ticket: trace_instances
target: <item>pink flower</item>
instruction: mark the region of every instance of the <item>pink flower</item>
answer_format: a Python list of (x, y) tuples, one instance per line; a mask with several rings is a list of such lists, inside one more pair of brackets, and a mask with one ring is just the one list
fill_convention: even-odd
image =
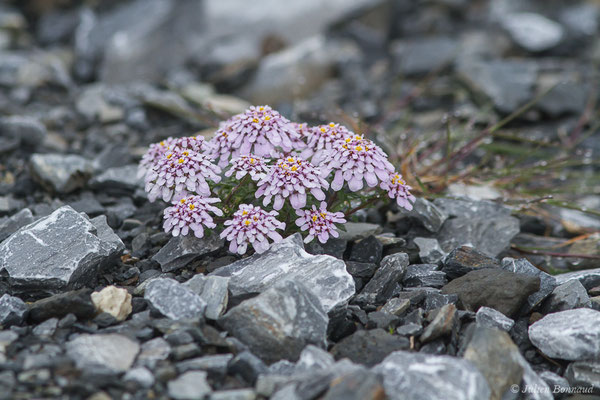
[(158, 162), (161, 157), (168, 151), (177, 148), (184, 150), (192, 150), (200, 153), (206, 151), (209, 147), (208, 142), (205, 141), (204, 137), (200, 136), (193, 137), (188, 137), (174, 138), (170, 137), (158, 143), (151, 144), (148, 150), (141, 159), (138, 170), (138, 177), (140, 178), (146, 175), (153, 165)]
[(330, 150), (325, 152), (321, 165), (323, 172), (322, 176), (326, 177), (333, 169), (335, 172), (334, 178), (331, 184), (332, 189), (337, 191), (341, 189), (346, 180), (350, 190), (354, 192), (363, 189), (363, 178), (369, 187), (376, 187), (379, 181), (388, 181), (390, 173), (394, 171), (393, 165), (388, 161), (387, 156), (382, 150), (370, 140), (364, 138), (360, 134), (335, 142)]
[(307, 161), (296, 157), (289, 157), (277, 160), (276, 164), (270, 168), (269, 172), (263, 179), (258, 182), (258, 189), (255, 194), (256, 198), (264, 195), (263, 204), (266, 207), (274, 197), (273, 209), (280, 210), (283, 206), (284, 200), (289, 197), (291, 205), (295, 209), (303, 208), (306, 204), (307, 196), (308, 191), (318, 200), (325, 200), (325, 194), (322, 189), (327, 190), (329, 186), (328, 182), (320, 176), (320, 171)]
[(260, 157), (253, 155), (244, 155), (233, 160), (231, 168), (225, 173), (225, 176), (230, 177), (235, 171), (235, 178), (238, 180), (242, 179), (245, 175), (250, 174), (252, 180), (258, 181), (264, 178), (269, 171), (269, 167), (266, 163), (266, 160)]
[(343, 126), (332, 122), (330, 124), (313, 127), (307, 134), (307, 147), (301, 154), (303, 158), (308, 158), (313, 155), (312, 162), (317, 166), (322, 158), (322, 157), (325, 150), (331, 150), (335, 142), (351, 137), (353, 133)]
[(292, 151), (283, 153), (282, 156), (294, 155), (298, 155), (302, 150), (307, 148), (307, 142), (309, 135), (312, 131), (313, 127), (310, 126), (306, 123), (301, 123), (291, 122), (290, 124), (292, 125), (294, 133), (290, 136), (292, 143)]
[(326, 210), (326, 203), (322, 201), (318, 210), (314, 204), (310, 210), (296, 210), (296, 212), (299, 217), (295, 222), (297, 226), (299, 226), (302, 231), (308, 230), (308, 235), (304, 240), (305, 243), (312, 241), (316, 236), (321, 243), (325, 243), (329, 238), (329, 236), (337, 238), (339, 234), (335, 225), (337, 223), (345, 223), (344, 213), (338, 212), (333, 213)]
[(252, 245), (257, 253), (262, 253), (269, 248), (268, 237), (275, 242), (282, 241), (282, 236), (275, 231), (285, 229), (285, 223), (279, 221), (275, 218), (278, 214), (276, 211), (266, 212), (259, 207), (246, 204), (241, 204), (238, 210), (233, 215), (231, 220), (225, 221), (226, 228), (220, 235), (221, 238), (226, 238), (230, 243), (229, 249), (232, 253), (245, 254), (248, 244)]
[(293, 149), (292, 138), (299, 136), (291, 122), (269, 106), (251, 106), (246, 112), (236, 115), (222, 125), (211, 141), (212, 148), (207, 154), (214, 159), (219, 159), (218, 165), (224, 167), (230, 159), (242, 155), (254, 154), (263, 157), (278, 157), (283, 152), (289, 152)]
[(413, 204), (417, 198), (408, 191), (413, 189), (402, 180), (402, 176), (395, 172), (390, 174), (388, 179), (380, 183), (380, 187), (388, 192), (389, 197), (393, 199), (395, 198), (398, 206), (402, 207), (409, 211), (413, 210)]
[(210, 197), (210, 190), (207, 179), (211, 180), (217, 183), (221, 180), (220, 174), (221, 170), (218, 166), (214, 165), (206, 156), (193, 150), (185, 150), (175, 145), (174, 148), (165, 153), (152, 167), (152, 169), (147, 173), (145, 189), (148, 194), (148, 199), (152, 202), (159, 197), (168, 202), (172, 199), (176, 201), (191, 194), (196, 194), (206, 197)]
[(222, 217), (223, 212), (218, 208), (210, 204), (221, 201), (217, 198), (210, 198), (198, 196), (189, 196), (182, 199), (164, 210), (164, 222), (163, 227), (167, 233), (172, 232), (172, 236), (187, 235), (191, 229), (196, 237), (201, 238), (205, 235), (203, 226), (209, 228), (217, 227), (209, 213), (210, 212)]

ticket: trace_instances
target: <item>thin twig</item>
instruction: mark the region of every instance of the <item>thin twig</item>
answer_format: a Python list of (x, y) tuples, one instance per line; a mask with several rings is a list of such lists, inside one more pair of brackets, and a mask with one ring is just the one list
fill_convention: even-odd
[(519, 247), (515, 245), (511, 245), (511, 248), (515, 250), (526, 254), (541, 255), (545, 255), (553, 257), (570, 258), (598, 259), (600, 259), (600, 255), (578, 254), (564, 253), (558, 252), (554, 252), (542, 250), (530, 250)]

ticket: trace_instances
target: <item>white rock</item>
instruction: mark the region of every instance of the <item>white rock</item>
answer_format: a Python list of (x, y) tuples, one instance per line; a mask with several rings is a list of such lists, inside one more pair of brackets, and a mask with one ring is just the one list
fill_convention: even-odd
[(125, 320), (132, 311), (132, 303), (131, 305), (132, 296), (128, 293), (126, 289), (113, 286), (108, 286), (98, 292), (93, 292), (91, 295), (91, 299), (99, 313), (105, 312), (113, 316), (116, 320), (121, 321)]

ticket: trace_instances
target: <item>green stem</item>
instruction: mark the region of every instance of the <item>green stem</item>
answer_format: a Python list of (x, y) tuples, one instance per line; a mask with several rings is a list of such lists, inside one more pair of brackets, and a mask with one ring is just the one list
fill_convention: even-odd
[(223, 203), (224, 208), (225, 207), (229, 205), (229, 202), (233, 196), (247, 181), (250, 177), (250, 176), (251, 175), (247, 174), (239, 181), (238, 185), (233, 188)]
[(360, 210), (372, 204), (381, 198), (382, 197), (378, 194), (377, 194), (367, 200), (363, 203), (356, 207), (350, 210), (345, 213), (345, 217), (347, 218), (351, 215)]

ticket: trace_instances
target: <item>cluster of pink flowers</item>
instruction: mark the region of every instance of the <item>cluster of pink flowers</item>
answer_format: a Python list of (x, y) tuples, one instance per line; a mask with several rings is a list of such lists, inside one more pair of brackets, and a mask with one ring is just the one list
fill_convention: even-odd
[(213, 203), (220, 202), (220, 199), (207, 197), (194, 196), (185, 197), (164, 210), (164, 222), (163, 227), (166, 233), (172, 232), (172, 236), (187, 235), (191, 229), (196, 237), (201, 238), (204, 236), (204, 226), (215, 229), (216, 225), (209, 213), (210, 212), (218, 216), (222, 216), (223, 212), (218, 208), (212, 205)]
[(296, 212), (299, 217), (295, 222), (298, 227), (300, 227), (301, 231), (308, 231), (308, 234), (304, 241), (307, 243), (312, 241), (316, 236), (321, 243), (326, 243), (330, 236), (337, 238), (339, 235), (335, 225), (337, 223), (342, 224), (346, 222), (343, 213), (339, 212), (332, 213), (326, 210), (326, 203), (322, 201), (318, 210), (314, 204), (310, 210), (297, 210)]
[[(305, 123), (291, 122), (269, 106), (252, 106), (246, 111), (222, 123), (209, 142), (203, 136), (175, 138), (169, 138), (151, 146), (140, 162), (139, 175), (144, 177), (149, 200), (154, 201), (159, 198), (172, 204), (164, 210), (164, 230), (176, 236), (192, 233), (198, 237), (204, 237), (205, 228), (214, 229), (219, 227), (210, 214), (222, 217), (224, 229), (219, 235), (230, 242), (230, 251), (244, 255), (250, 245), (260, 254), (269, 247), (269, 240), (276, 242), (283, 238), (277, 231), (285, 229), (286, 223), (277, 219), (289, 218), (294, 211), (298, 217), (295, 221), (296, 228), (305, 233), (305, 243), (317, 238), (322, 244), (332, 237), (339, 237), (336, 225), (346, 223), (344, 212), (331, 212), (326, 209), (326, 197), (343, 189), (346, 184), (350, 192), (358, 192), (366, 187), (377, 195), (382, 191), (400, 207), (411, 210), (416, 199), (410, 192), (411, 188), (395, 170), (384, 151), (372, 141), (352, 132), (340, 124), (332, 123), (312, 127)], [(334, 211), (347, 205), (343, 197), (336, 194), (329, 199)], [(221, 200), (212, 194), (213, 189), (226, 197), (222, 210), (213, 204)], [(262, 199), (263, 209), (251, 203), (253, 198)], [(225, 178), (228, 186), (217, 186)]]
[(256, 198), (264, 196), (263, 205), (267, 206), (274, 197), (273, 209), (280, 210), (283, 206), (285, 198), (289, 198), (291, 205), (295, 210), (304, 207), (307, 201), (307, 192), (309, 192), (318, 200), (325, 200), (325, 194), (322, 189), (328, 190), (329, 186), (328, 182), (320, 176), (320, 171), (310, 163), (297, 157), (289, 157), (277, 160), (275, 165), (271, 167), (269, 172), (262, 180), (257, 183), (259, 187), (255, 194)]
[(224, 223), (226, 227), (220, 235), (221, 238), (226, 238), (230, 243), (229, 250), (233, 253), (245, 254), (248, 244), (251, 244), (257, 253), (262, 253), (269, 248), (268, 237), (275, 242), (282, 241), (282, 236), (275, 231), (285, 229), (285, 223), (277, 220), (275, 216), (279, 215), (276, 211), (266, 212), (259, 207), (246, 204), (241, 204), (238, 210), (233, 214), (232, 218)]

